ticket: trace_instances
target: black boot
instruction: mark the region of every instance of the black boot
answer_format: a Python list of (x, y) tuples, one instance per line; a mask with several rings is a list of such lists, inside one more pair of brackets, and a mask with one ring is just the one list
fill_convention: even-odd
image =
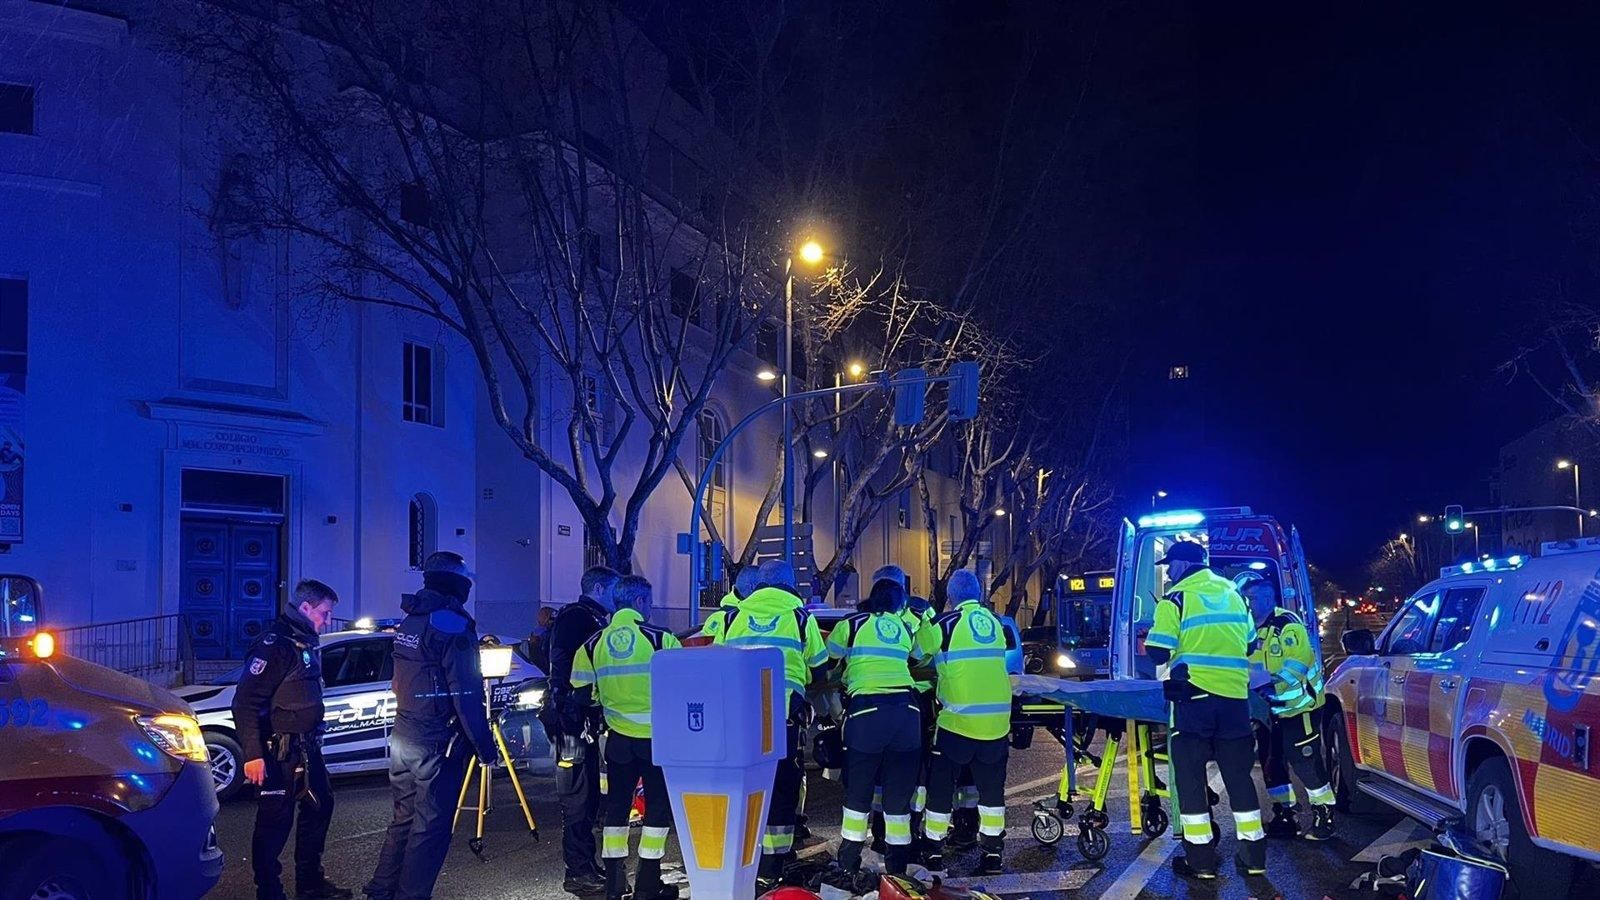
[(839, 851), (836, 857), (836, 862), (841, 869), (852, 871), (859, 869), (861, 861), (862, 851), (865, 846), (863, 842), (842, 839)]
[(334, 884), (323, 876), (313, 881), (302, 883), (297, 880), (296, 891), (296, 900), (348, 900), (354, 896), (353, 890)]
[(946, 842), (951, 851), (959, 851), (971, 848), (978, 843), (978, 830), (979, 820), (978, 811), (974, 808), (962, 808), (955, 811), (951, 818), (951, 829)]
[(982, 848), (982, 855), (976, 875), (999, 875), (1002, 871), (1002, 860), (1003, 836), (995, 836), (983, 835), (980, 840)]
[(629, 891), (625, 859), (613, 857), (604, 859), (606, 872), (605, 887), (605, 893), (607, 900), (623, 900)]
[(676, 885), (664, 885), (661, 880), (661, 864), (659, 859), (641, 859), (638, 866), (633, 895), (634, 900), (677, 900), (680, 891)]
[(1311, 826), (1305, 831), (1303, 836), (1308, 840), (1319, 841), (1331, 840), (1335, 834), (1335, 826), (1332, 813), (1333, 809), (1331, 805), (1313, 805), (1313, 818)]
[(1216, 848), (1212, 845), (1185, 842), (1183, 855), (1174, 858), (1173, 867), (1176, 874), (1183, 878), (1197, 880), (1214, 880), (1217, 876)]
[(924, 866), (933, 872), (945, 872), (944, 845), (943, 840), (934, 840), (930, 838), (925, 838), (922, 859)]
[(1266, 849), (1265, 842), (1261, 840), (1240, 841), (1235, 860), (1237, 869), (1243, 874), (1250, 876), (1264, 876), (1266, 872)]
[(1299, 836), (1300, 829), (1296, 813), (1296, 807), (1290, 804), (1282, 803), (1273, 803), (1273, 817), (1266, 827), (1265, 831), (1268, 837), (1291, 839)]

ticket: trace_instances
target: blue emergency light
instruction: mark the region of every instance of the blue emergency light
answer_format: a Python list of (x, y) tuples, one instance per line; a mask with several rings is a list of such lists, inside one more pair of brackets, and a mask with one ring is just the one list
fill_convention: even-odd
[(1188, 510), (1164, 512), (1141, 516), (1138, 521), (1138, 526), (1142, 528), (1192, 526), (1199, 525), (1205, 521), (1205, 515), (1199, 511)]
[(1442, 567), (1440, 573), (1441, 577), (1456, 574), (1472, 574), (1477, 571), (1492, 572), (1518, 568), (1525, 562), (1525, 557), (1521, 555), (1513, 555), (1504, 559), (1489, 558), (1476, 563), (1470, 561), (1459, 565)]

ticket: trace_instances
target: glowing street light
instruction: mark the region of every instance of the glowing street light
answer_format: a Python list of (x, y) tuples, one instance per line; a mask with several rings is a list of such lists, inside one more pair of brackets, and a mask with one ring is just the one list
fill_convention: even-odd
[(1008, 514), (1004, 508), (997, 508), (994, 512), (995, 517), (1004, 517)]
[(757, 373), (757, 377), (760, 381), (769, 383), (774, 381), (778, 378), (778, 374), (774, 370), (764, 368)]
[(827, 450), (822, 448), (817, 448), (812, 451), (812, 456), (815, 458), (820, 460), (828, 458), (829, 454)]
[(824, 249), (816, 240), (806, 240), (799, 249), (799, 256), (802, 261), (810, 265), (815, 265), (821, 262), (825, 255)]
[(1431, 517), (1427, 515), (1419, 515), (1417, 520), (1419, 524), (1426, 524), (1431, 521)]
[(866, 367), (861, 362), (851, 362), (848, 367), (848, 372), (851, 377), (858, 378), (864, 375), (866, 371)]

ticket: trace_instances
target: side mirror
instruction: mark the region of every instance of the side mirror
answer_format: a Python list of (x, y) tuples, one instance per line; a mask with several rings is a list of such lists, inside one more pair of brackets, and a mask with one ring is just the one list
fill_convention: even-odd
[(37, 581), (27, 576), (15, 575), (0, 575), (0, 638), (31, 636), (43, 626), (42, 591)]
[(1375, 637), (1372, 631), (1367, 629), (1355, 629), (1343, 634), (1341, 641), (1344, 651), (1350, 655), (1372, 655), (1376, 652), (1375, 647)]

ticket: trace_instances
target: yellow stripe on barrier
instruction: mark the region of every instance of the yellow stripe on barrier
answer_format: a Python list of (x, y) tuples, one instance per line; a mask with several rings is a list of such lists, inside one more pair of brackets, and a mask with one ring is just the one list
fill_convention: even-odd
[(684, 793), (682, 797), (697, 865), (705, 870), (720, 870), (724, 868), (724, 860), (729, 797), (725, 794)]
[(760, 836), (764, 822), (761, 813), (761, 807), (764, 800), (765, 791), (758, 791), (748, 795), (746, 799), (745, 824), (742, 852), (743, 865), (751, 865), (756, 861)]
[(762, 750), (763, 755), (768, 755), (774, 752), (774, 727), (772, 703), (771, 699), (773, 687), (773, 669), (767, 668), (761, 671), (761, 712)]

